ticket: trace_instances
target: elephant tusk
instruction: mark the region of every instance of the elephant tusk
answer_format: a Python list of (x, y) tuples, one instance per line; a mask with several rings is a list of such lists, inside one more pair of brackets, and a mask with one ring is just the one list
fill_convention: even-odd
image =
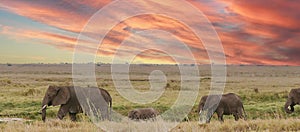
[(42, 109), (43, 111), (47, 106), (48, 105), (44, 105), (39, 111), (39, 113), (42, 113)]
[(42, 110), (44, 110), (47, 106), (48, 105), (44, 105), (41, 109)]
[(200, 110), (199, 114), (203, 113), (202, 112), (202, 110)]

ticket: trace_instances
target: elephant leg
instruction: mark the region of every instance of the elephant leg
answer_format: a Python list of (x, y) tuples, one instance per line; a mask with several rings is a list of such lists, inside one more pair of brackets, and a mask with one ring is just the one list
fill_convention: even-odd
[(107, 107), (105, 110), (105, 118), (103, 119), (108, 120), (109, 120), (109, 115)]
[(146, 115), (145, 114), (141, 114), (140, 117), (141, 120), (145, 120), (146, 119)]
[(76, 113), (69, 113), (70, 117), (72, 121), (76, 121)]
[(153, 114), (151, 116), (152, 121), (155, 121), (156, 120), (156, 116), (157, 115)]
[(68, 110), (66, 109), (69, 108), (65, 105), (61, 105), (61, 106), (57, 114), (57, 117), (61, 120), (64, 118), (67, 113)]
[(150, 119), (153, 121), (156, 121), (156, 116), (154, 116)]
[(218, 120), (222, 122), (224, 122), (223, 116), (224, 112), (223, 109), (218, 109), (217, 112)]
[(218, 116), (218, 120), (222, 122), (224, 122), (223, 116), (223, 112), (219, 112), (217, 114)]
[(214, 112), (208, 111), (206, 118), (207, 118), (206, 121), (206, 123), (210, 123), (210, 121), (212, 117)]
[(237, 112), (238, 118), (240, 118), (243, 119), (241, 118), (245, 119), (245, 117), (243, 115), (243, 109), (242, 108), (238, 109), (238, 114)]
[(136, 113), (135, 117), (134, 115), (135, 120), (140, 120), (141, 116), (140, 115)]
[(224, 122), (223, 116), (222, 114), (219, 118), (219, 121)]
[(109, 120), (110, 122), (110, 115), (109, 110), (110, 109), (106, 108), (106, 114), (105, 112), (106, 116), (106, 120)]
[(238, 121), (239, 120), (239, 116), (238, 113), (237, 113), (233, 114), (233, 115), (235, 119), (235, 121)]

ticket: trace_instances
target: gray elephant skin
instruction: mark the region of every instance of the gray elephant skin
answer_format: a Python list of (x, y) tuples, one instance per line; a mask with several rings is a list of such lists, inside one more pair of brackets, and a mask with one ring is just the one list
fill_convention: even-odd
[[(57, 114), (57, 118), (61, 119), (61, 121), (68, 112), (72, 121), (76, 121), (76, 114), (78, 113), (82, 113), (83, 111), (87, 109), (88, 108), (82, 108), (79, 102), (73, 86), (49, 86), (46, 92), (42, 102), (42, 110), (41, 108), (42, 114), (42, 119), (45, 123), (46, 115), (46, 110), (48, 106), (54, 106), (61, 105)], [(92, 88), (78, 88), (82, 91), (87, 91), (91, 89), (95, 90), (99, 89), (101, 95), (99, 94), (96, 96), (103, 97), (103, 99), (108, 104), (104, 104), (108, 107), (109, 104), (110, 110), (111, 113), (112, 103), (112, 99), (109, 93), (104, 89), (95, 87), (94, 89)], [(95, 95), (96, 94), (92, 95), (95, 96)], [(103, 107), (101, 106), (100, 106), (98, 107)]]
[[(286, 112), (287, 113), (289, 114), (294, 112), (294, 107), (297, 103), (299, 106), (300, 102), (300, 88), (296, 89), (291, 89), (286, 102), (284, 108)], [(290, 109), (288, 108), (289, 106), (290, 108)]]
[[(229, 94), (217, 95), (210, 95), (210, 97), (208, 96), (207, 95), (202, 97), (199, 103), (198, 110), (200, 118), (203, 111), (208, 111), (208, 113), (206, 116), (206, 123), (209, 123), (212, 117), (213, 113), (215, 113), (216, 111), (219, 121), (224, 122), (223, 115), (233, 115), (236, 121), (240, 118), (244, 118), (245, 121), (247, 116), (245, 111), (243, 105), (241, 98), (237, 95), (233, 93), (227, 93)], [(221, 98), (219, 104), (218, 103), (219, 98)], [(209, 103), (207, 104), (205, 106), (205, 103)], [(200, 120), (201, 122), (201, 117)]]
[(155, 119), (155, 117), (160, 113), (153, 108), (138, 108), (140, 109), (135, 109), (130, 111), (128, 114), (128, 118), (134, 120), (142, 120)]

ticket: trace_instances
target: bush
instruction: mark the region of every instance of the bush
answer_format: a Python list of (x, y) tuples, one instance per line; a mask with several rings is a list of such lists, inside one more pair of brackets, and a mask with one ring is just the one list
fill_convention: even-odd
[(38, 95), (42, 92), (40, 90), (34, 89), (30, 89), (26, 90), (23, 94), (25, 96), (29, 96)]

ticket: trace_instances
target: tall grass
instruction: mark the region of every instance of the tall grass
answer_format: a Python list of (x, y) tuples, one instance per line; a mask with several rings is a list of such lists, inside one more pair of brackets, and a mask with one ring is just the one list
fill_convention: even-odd
[[(199, 70), (201, 74), (199, 96), (186, 120), (175, 120), (182, 123), (172, 130), (175, 131), (196, 131), (200, 130), (209, 131), (285, 131), (298, 130), (299, 128), (300, 106), (296, 106), (294, 114), (286, 114), (282, 108), (286, 100), (287, 95), (291, 88), (296, 88), (300, 87), (299, 79), (300, 75), (300, 67), (246, 66), (228, 66), (227, 82), (224, 93), (232, 92), (237, 93), (242, 99), (248, 116), (248, 120), (235, 122), (232, 116), (224, 116), (225, 123), (218, 122), (215, 114), (210, 124), (202, 125), (198, 125), (198, 119), (197, 106), (201, 97), (209, 92), (211, 79), (209, 66), (200, 66)], [(47, 112), (47, 119), (50, 119), (45, 123), (41, 122), (41, 116), (39, 113), (42, 99), (48, 86), (52, 84), (59, 85), (68, 85), (72, 84), (72, 69), (71, 65), (19, 65), (15, 64), (12, 66), (0, 65), (0, 118), (5, 117), (17, 117), (32, 120), (32, 122), (20, 122), (0, 123), (1, 130), (6, 131), (27, 131), (25, 130), (40, 131), (52, 130), (59, 131), (99, 131), (96, 125), (90, 122), (88, 118), (82, 114), (78, 115), (79, 122), (70, 122), (68, 116), (62, 121), (55, 120), (58, 107), (48, 107)], [(143, 107), (152, 107), (162, 113), (170, 108), (176, 100), (180, 90), (182, 90), (180, 84), (180, 74), (176, 66), (144, 66), (134, 65), (130, 67), (130, 76), (131, 82), (134, 88), (139, 91), (144, 92), (148, 90), (150, 86), (148, 77), (151, 72), (158, 69), (164, 71), (168, 80), (163, 95), (156, 101), (152, 103), (144, 105), (130, 102), (120, 95), (115, 89), (111, 75), (111, 70), (109, 65), (96, 66), (96, 76), (98, 85), (103, 88), (109, 91), (113, 99), (113, 110), (124, 116), (126, 116), (131, 109)], [(124, 121), (122, 122), (103, 122), (104, 125), (111, 126), (114, 130), (127, 131), (132, 131), (146, 129), (156, 131), (159, 127), (164, 128), (159, 124), (155, 124), (155, 122), (134, 122)], [(166, 124), (172, 124), (175, 122), (170, 122)], [(156, 126), (157, 129), (150, 129)]]
[(35, 132), (52, 131), (64, 132), (69, 131), (85, 131), (94, 132), (103, 131), (126, 132), (130, 131), (135, 132), (143, 131), (144, 132), (159, 132), (163, 131), (180, 132), (184, 132), (205, 131), (209, 132), (220, 131), (226, 131), (224, 132), (233, 131), (269, 131), (273, 132), (290, 131), (296, 131), (300, 130), (300, 119), (289, 118), (291, 119), (271, 119), (263, 120), (259, 119), (246, 121), (242, 120), (237, 121), (231, 120), (227, 120), (223, 123), (217, 121), (213, 121), (209, 124), (198, 124), (198, 122), (183, 122), (172, 128), (169, 126), (173, 126), (177, 124), (176, 122), (165, 122), (161, 121), (155, 122), (135, 122), (131, 121), (113, 122), (102, 122), (97, 125), (87, 121), (76, 122), (72, 122), (68, 120), (63, 121), (55, 120), (49, 120), (45, 123), (40, 121), (28, 122), (17, 122), (1, 123), (0, 128), (2, 131), (9, 132), (20, 132), (31, 131)]

